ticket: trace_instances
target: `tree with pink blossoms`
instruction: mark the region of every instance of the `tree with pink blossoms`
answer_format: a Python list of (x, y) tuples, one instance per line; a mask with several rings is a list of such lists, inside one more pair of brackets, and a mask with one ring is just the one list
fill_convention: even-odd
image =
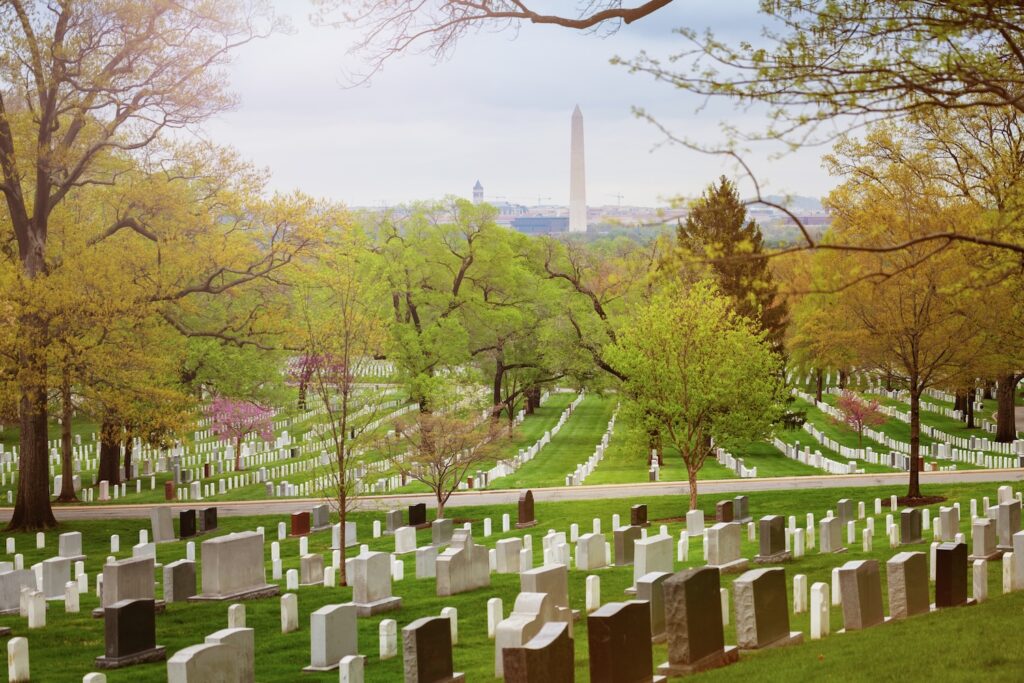
[(844, 390), (837, 400), (836, 406), (840, 416), (835, 422), (842, 422), (857, 432), (858, 438), (858, 448), (862, 447), (863, 430), (867, 427), (876, 427), (886, 423), (887, 417), (880, 411), (878, 400), (867, 401), (862, 398), (852, 391)]
[(230, 440), (234, 442), (235, 458), (235, 470), (241, 470), (241, 441), (250, 434), (256, 433), (265, 441), (272, 441), (274, 437), (272, 423), (275, 410), (251, 401), (218, 396), (213, 399), (207, 411), (211, 419), (211, 428), (214, 434), (222, 440)]

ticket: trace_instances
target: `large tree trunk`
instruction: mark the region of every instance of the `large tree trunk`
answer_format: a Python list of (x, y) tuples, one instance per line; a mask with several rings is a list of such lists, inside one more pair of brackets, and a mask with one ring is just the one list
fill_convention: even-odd
[(816, 368), (816, 382), (815, 397), (816, 401), (821, 402), (823, 398), (824, 373), (821, 368)]
[(972, 429), (976, 427), (975, 422), (975, 411), (974, 406), (976, 398), (976, 389), (972, 387), (968, 391), (966, 397), (966, 427)]
[(104, 417), (101, 426), (101, 435), (97, 481), (108, 480), (110, 487), (120, 483), (120, 463), (121, 431), (120, 426), (111, 417)]
[(129, 481), (133, 478), (131, 476), (132, 454), (132, 439), (130, 436), (130, 428), (128, 433), (126, 433), (123, 443), (124, 459), (123, 463), (124, 477), (124, 481)]
[(491, 408), (492, 417), (495, 421), (499, 419), (504, 405), (502, 398), (502, 389), (504, 370), (503, 362), (500, 357), (496, 361), (495, 373), (492, 382), (492, 410)]
[(911, 378), (910, 397), (910, 469), (907, 498), (921, 498), (919, 478), (920, 444), (920, 391), (917, 384), (917, 377)]
[[(8, 530), (28, 531), (41, 530), (58, 526), (51, 507), (48, 453), (48, 440), (46, 335), (43, 322), (34, 314), (25, 314), (18, 320), (22, 346), (19, 352), (19, 381), (21, 388), (19, 407), (20, 426), (19, 445), (19, 467), (17, 497)], [(26, 275), (31, 279), (42, 270), (42, 257), (33, 250), (27, 255), (24, 267)]]
[(540, 407), (541, 388), (534, 386), (536, 387), (531, 387), (525, 391), (526, 404), (525, 406), (527, 415), (529, 415), (534, 413), (536, 409)]
[(1016, 386), (1023, 375), (1008, 374), (998, 377), (997, 394), (997, 422), (996, 441), (1003, 443), (1012, 443), (1016, 437), (1015, 404)]
[(965, 397), (966, 395), (964, 391), (959, 389), (955, 392), (954, 399), (954, 410), (960, 411), (966, 417), (966, 413), (967, 411)]
[(69, 371), (65, 368), (62, 374), (61, 393), (61, 468), (62, 484), (57, 500), (61, 502), (74, 502), (78, 500), (74, 489), (72, 459), (73, 454), (72, 431), (73, 408), (70, 375)]
[(687, 464), (687, 468), (689, 491), (689, 510), (695, 510), (697, 507), (697, 470), (692, 468)]
[(840, 389), (844, 389), (847, 387), (848, 379), (848, 372), (844, 369), (839, 370), (838, 385)]

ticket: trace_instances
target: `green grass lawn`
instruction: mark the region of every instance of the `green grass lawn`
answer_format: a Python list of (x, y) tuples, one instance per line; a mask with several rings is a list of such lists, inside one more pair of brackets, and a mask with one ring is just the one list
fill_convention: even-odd
[(564, 486), (565, 476), (575, 470), (577, 465), (584, 462), (594, 451), (606, 429), (617, 403), (617, 398), (590, 394), (585, 397), (557, 434), (532, 460), (524, 464), (513, 474), (498, 479), (488, 488), (523, 488), (545, 486)]
[[(989, 568), (990, 601), (978, 607), (956, 609), (870, 629), (778, 650), (742, 656), (739, 665), (703, 676), (715, 680), (746, 675), (761, 680), (809, 680), (813, 678), (855, 680), (906, 680), (931, 676), (938, 680), (1017, 680), (1024, 655), (1009, 643), (1024, 603), (1024, 592), (1001, 597), (1001, 569), (995, 562)], [(418, 617), (439, 614), (442, 607), (456, 606), (459, 616), (459, 642), (454, 649), (455, 668), (473, 682), (492, 679), (493, 643), (486, 635), (486, 600), (500, 596), (507, 617), (519, 588), (519, 576), (492, 574), (490, 587), (450, 597), (436, 598), (434, 580), (415, 580), (414, 557), (404, 556), (406, 579), (393, 585), (393, 593), (404, 598), (401, 610), (359, 620), (359, 648), (367, 657), (366, 681), (402, 681), (401, 657), (379, 662), (377, 632), (381, 619), (396, 618), (400, 629)], [(15, 616), (0, 617), (0, 624), (29, 639), (33, 681), (77, 682), (93, 668), (92, 659), (103, 652), (103, 623), (87, 615), (98, 603), (93, 592), (96, 574), (109, 554), (108, 535), (119, 532), (123, 549), (116, 557), (127, 557), (145, 520), (99, 520), (65, 524), (59, 531), (82, 530), (91, 592), (82, 597), (82, 614), (66, 615), (60, 602), (50, 603), (46, 629), (27, 631), (25, 620)], [(256, 631), (256, 673), (258, 681), (336, 681), (338, 674), (300, 674), (309, 657), (309, 614), (317, 608), (350, 600), (350, 588), (299, 588), (300, 630), (281, 635), (278, 597), (246, 602), (247, 624)], [(538, 526), (533, 527), (535, 567), (540, 565), (543, 535), (548, 528), (567, 531), (570, 523), (578, 523), (584, 533), (598, 516), (607, 534), (614, 512), (626, 519), (631, 504), (648, 503), (653, 535), (666, 518), (677, 518), (685, 512), (686, 500), (678, 495), (627, 499), (536, 504)], [(801, 526), (808, 511), (820, 518), (842, 497), (865, 501), (869, 516), (873, 511), (873, 499), (904, 491), (902, 487), (822, 489), (750, 493), (750, 508), (755, 518), (765, 514), (796, 515)], [(224, 603), (172, 604), (157, 620), (157, 640), (171, 654), (226, 626), (228, 604)], [(882, 563), (898, 551), (876, 536), (874, 551), (864, 554), (858, 543), (841, 555), (822, 555), (814, 551), (785, 565), (790, 601), (793, 574), (806, 574), (810, 583), (829, 582), (831, 569), (849, 560), (875, 559)], [(502, 512), (515, 514), (514, 505), (449, 508), (454, 519), (474, 522), (474, 541), (489, 546), (512, 534), (498, 533), (483, 539), (480, 520), (490, 516), (499, 532)], [(959, 500), (963, 510), (961, 531), (968, 533), (969, 498), (996, 495), (996, 485), (926, 485), (924, 493)], [(223, 518), (218, 533), (266, 527), (265, 558), (270, 579), (270, 543), (283, 516)], [(599, 569), (602, 602), (627, 600), (623, 592), (632, 581), (632, 568)], [(165, 681), (166, 664), (155, 663), (108, 672), (108, 681)], [(36, 550), (33, 534), (13, 534), (27, 567), (55, 553), (58, 530), (47, 534), (47, 548)], [(368, 539), (372, 519), (382, 519), (382, 513), (365, 512), (352, 515), (359, 525), (360, 539), (376, 550), (393, 551), (393, 538)], [(576, 680), (588, 680), (586, 618), (575, 624)], [(584, 585), (588, 572), (569, 570), (569, 593), (572, 606), (584, 610)], [(159, 545), (158, 558), (163, 564), (185, 556), (183, 541)], [(297, 538), (281, 541), (285, 569), (298, 567)], [(329, 561), (329, 531), (310, 536), (310, 552), (322, 552)], [(687, 567), (703, 564), (700, 541), (692, 540)], [(701, 495), (698, 502), (710, 521), (718, 495)], [(809, 633), (809, 616), (791, 614), (791, 629)], [(840, 607), (831, 608), (832, 633), (843, 627)], [(655, 645), (651, 656), (656, 664), (666, 659), (666, 645)], [(757, 548), (743, 533), (742, 553), (750, 558)], [(683, 525), (667, 520), (668, 532), (676, 539)], [(735, 626), (727, 626), (726, 642), (735, 643)], [(419, 544), (429, 543), (429, 529), (418, 533)], [(737, 575), (724, 575), (722, 585), (727, 588)], [(884, 566), (881, 571), (883, 602), (886, 597)], [(926, 543), (902, 549), (926, 551)], [(887, 507), (875, 523), (882, 526)]]

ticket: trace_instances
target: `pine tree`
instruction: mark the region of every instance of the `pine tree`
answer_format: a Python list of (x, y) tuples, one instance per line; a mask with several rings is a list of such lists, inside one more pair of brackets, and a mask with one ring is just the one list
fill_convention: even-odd
[(732, 299), (737, 312), (753, 321), (766, 332), (776, 349), (781, 349), (787, 318), (786, 304), (777, 296), (777, 286), (765, 258), (752, 258), (763, 253), (763, 235), (755, 221), (747, 219), (746, 209), (739, 197), (734, 183), (722, 176), (717, 184), (711, 184), (701, 197), (691, 208), (685, 223), (679, 226), (677, 232), (677, 244), (695, 259), (705, 263), (714, 275), (721, 292)]

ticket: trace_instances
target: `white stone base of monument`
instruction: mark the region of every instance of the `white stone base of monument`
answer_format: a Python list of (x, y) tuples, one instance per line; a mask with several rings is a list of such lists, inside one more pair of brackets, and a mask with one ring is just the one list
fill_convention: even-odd
[(189, 597), (187, 600), (191, 602), (217, 602), (231, 600), (244, 600), (255, 599), (274, 596), (280, 594), (280, 585), (267, 584), (228, 594), (218, 594), (202, 593)]
[[(1004, 553), (1003, 550), (996, 550), (996, 551), (986, 556), (968, 555), (968, 561), (971, 562), (981, 559), (979, 560), (993, 561), (1001, 559)], [(1011, 549), (1005, 552), (1012, 552), (1012, 547)]]
[(757, 648), (742, 648), (740, 651), (744, 653), (793, 645), (798, 645), (804, 642), (803, 632), (790, 632), (788, 636), (784, 636), (772, 642)]
[[(166, 604), (164, 600), (154, 600), (154, 612), (158, 614), (165, 612)], [(99, 607), (92, 610), (91, 615), (94, 618), (103, 618), (104, 614), (104, 607)]]
[(792, 553), (788, 551), (784, 551), (770, 556), (755, 555), (753, 559), (754, 563), (759, 564), (776, 564), (790, 561), (792, 558)]
[(752, 517), (753, 516), (749, 516), (744, 518), (734, 518), (733, 521), (735, 523), (746, 524), (754, 521)]
[(120, 657), (112, 657), (100, 656), (95, 658), (94, 664), (97, 668), (106, 669), (115, 669), (145, 663), (159, 661), (163, 661), (167, 659), (166, 651), (164, 647), (158, 645), (152, 649)]
[[(339, 669), (341, 659), (332, 665), (321, 667), (317, 667), (310, 665), (308, 665), (301, 670), (305, 672), (325, 672)], [(363, 660), (363, 666), (366, 667), (367, 657), (364, 655), (355, 655)]]
[(9, 627), (0, 627), (0, 637), (4, 637), (10, 635), (11, 633), (11, 628)]
[(356, 613), (358, 617), (363, 617), (372, 616), (381, 613), (401, 608), (402, 597), (393, 596), (369, 603), (354, 603), (356, 608)]
[[(313, 533), (328, 530), (333, 526), (329, 524), (322, 526), (311, 526), (310, 533)], [(337, 664), (336, 666), (333, 668), (337, 668)]]
[(1003, 553), (1008, 553), (1013, 552), (1013, 546), (997, 545), (996, 547), (999, 552), (1000, 550), (1000, 555)]
[(535, 520), (530, 522), (525, 523), (521, 523), (517, 522), (514, 526), (518, 529), (529, 528), (537, 525), (537, 521)]
[[(71, 562), (73, 567), (74, 562), (79, 561), (86, 562), (86, 555), (82, 554), (74, 556), (66, 556), (68, 557), (60, 556), (61, 558), (67, 559)], [(1012, 551), (1012, 548), (1009, 549)]]
[(722, 574), (744, 572), (748, 567), (749, 563), (746, 558), (741, 558), (731, 562), (721, 565), (708, 565), (711, 566), (717, 567)]
[[(737, 646), (726, 645), (721, 652), (711, 654), (698, 661), (688, 664), (667, 662), (660, 664), (657, 668), (658, 673), (662, 675), (662, 681), (665, 676), (685, 676), (735, 663), (739, 660), (739, 650)], [(657, 675), (654, 680), (658, 680)]]

